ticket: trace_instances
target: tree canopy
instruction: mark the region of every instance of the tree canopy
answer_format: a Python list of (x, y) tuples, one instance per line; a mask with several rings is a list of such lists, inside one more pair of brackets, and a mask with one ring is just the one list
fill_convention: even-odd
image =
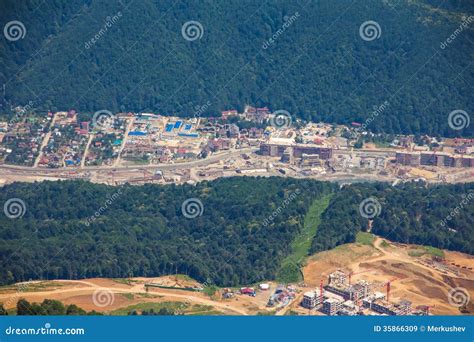
[[(26, 36), (18, 41), (0, 40), (0, 83), (5, 85), (5, 92), (0, 101), (4, 109), (19, 105), (27, 105), (34, 110), (66, 110), (72, 108), (89, 114), (102, 109), (138, 112), (143, 111), (192, 116), (198, 107), (209, 103), (205, 115), (215, 115), (220, 111), (232, 108), (242, 110), (245, 104), (288, 110), (293, 116), (308, 120), (347, 124), (371, 120), (368, 129), (378, 132), (451, 136), (474, 136), (474, 124), (457, 131), (448, 126), (448, 115), (457, 108), (472, 114), (474, 108), (472, 95), (474, 51), (472, 47), (474, 32), (472, 25), (458, 29), (474, 11), (473, 2), (452, 0), (441, 2), (432, 0), (402, 1), (357, 0), (293, 1), (278, 0), (263, 2), (247, 0), (213, 1), (109, 1), (57, 0), (45, 2), (38, 0), (23, 1), (7, 0), (2, 3), (1, 23), (11, 22), (13, 13), (26, 27)], [(366, 21), (374, 21), (381, 27), (378, 39), (367, 41), (361, 38), (358, 30)], [(189, 41), (182, 37), (183, 24), (196, 20), (202, 27), (200, 39)], [(384, 110), (375, 117), (374, 110), (386, 102)], [(457, 31), (455, 38), (445, 43)]]
[[(113, 187), (82, 182), (46, 182), (35, 184), (14, 184), (0, 189), (0, 204), (13, 197), (23, 199), (27, 208), (24, 217), (12, 220), (4, 215), (0, 216), (0, 283), (32, 279), (73, 279), (91, 277), (155, 276), (174, 273), (186, 274), (202, 282), (230, 285), (244, 284), (275, 277), (282, 259), (291, 252), (290, 243), (302, 228), (306, 211), (314, 199), (333, 191), (336, 185), (329, 183), (279, 178), (258, 178), (236, 177), (190, 185), (156, 185)], [(182, 204), (191, 199), (195, 203), (202, 202), (201, 215), (190, 219), (183, 214)]]
[[(474, 250), (474, 183), (450, 185), (427, 185), (423, 183), (412, 183), (402, 184), (395, 187), (382, 183), (372, 184), (364, 183), (345, 187), (333, 197), (327, 210), (322, 214), (321, 223), (312, 245), (312, 252), (326, 250), (343, 243), (353, 242), (357, 232), (369, 230), (369, 219), (372, 219), (371, 232), (391, 240), (403, 243), (426, 245), (473, 254)], [(361, 216), (361, 204), (365, 200), (371, 205), (378, 207), (373, 218)]]
[[(34, 184), (16, 183), (2, 187), (0, 191), (0, 204), (11, 198), (21, 198), (26, 206), (25, 216), (15, 219), (0, 215), (0, 283), (4, 284), (32, 279), (75, 279), (95, 277), (119, 278), (137, 276), (156, 276), (170, 274), (185, 274), (208, 285), (235, 286), (276, 278), (282, 262), (293, 252), (291, 245), (303, 230), (304, 223), (312, 203), (331, 194), (329, 205), (323, 210), (320, 220), (311, 219), (307, 222), (319, 222), (310, 253), (332, 248), (343, 243), (354, 242), (356, 233), (369, 229), (369, 219), (361, 214), (359, 205), (367, 199), (375, 200), (379, 207), (371, 225), (371, 232), (398, 242), (427, 245), (474, 254), (474, 214), (474, 184), (428, 185), (421, 183), (406, 183), (394, 187), (383, 183), (365, 183), (339, 187), (334, 183), (310, 180), (274, 177), (232, 177), (190, 185), (154, 185), (113, 187), (80, 181), (43, 182)], [(182, 205), (191, 199), (196, 210), (182, 211)]]

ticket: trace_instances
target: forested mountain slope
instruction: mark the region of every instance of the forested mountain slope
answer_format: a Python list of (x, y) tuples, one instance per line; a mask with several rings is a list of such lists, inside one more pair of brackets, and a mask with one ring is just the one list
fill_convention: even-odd
[(372, 219), (371, 232), (396, 242), (427, 245), (474, 254), (474, 183), (450, 185), (431, 185), (412, 183), (404, 184), (394, 187), (387, 184), (378, 184), (357, 184), (346, 187), (332, 197), (330, 205), (322, 215), (321, 224), (318, 228), (318, 232), (313, 241), (312, 252), (326, 250), (347, 242), (353, 242), (358, 231), (367, 231), (369, 227), (369, 219)]
[[(249, 283), (274, 277), (282, 259), (291, 252), (290, 244), (302, 227), (306, 212), (312, 201), (335, 190), (335, 184), (279, 178), (236, 178), (200, 183), (196, 185), (160, 186), (156, 185), (113, 187), (81, 182), (45, 182), (37, 184), (14, 184), (0, 189), (0, 204), (12, 198), (23, 199), (26, 212), (22, 218), (10, 218), (2, 213), (0, 219), (0, 283), (41, 278), (62, 278), (152, 276), (177, 273), (186, 274), (203, 282), (209, 280), (221, 285)], [(185, 210), (181, 208), (187, 199), (193, 199)]]
[[(24, 201), (23, 217), (9, 218), (3, 212), (0, 216), (0, 284), (32, 279), (147, 276), (179, 273), (186, 274), (202, 282), (208, 281), (224, 286), (246, 284), (267, 279), (275, 279), (282, 262), (294, 252), (294, 243), (301, 232), (311, 204), (318, 199), (332, 197), (320, 220), (313, 218), (307, 222), (320, 222), (319, 227), (305, 227), (305, 231), (316, 231), (311, 252), (329, 249), (343, 243), (354, 242), (356, 233), (369, 227), (367, 217), (373, 214), (372, 232), (394, 241), (427, 245), (474, 254), (474, 184), (427, 186), (423, 184), (405, 184), (394, 187), (386, 184), (356, 184), (339, 189), (337, 184), (287, 178), (234, 177), (199, 183), (195, 186), (185, 185), (156, 185), (112, 187), (79, 181), (45, 182), (33, 184), (17, 183), (0, 188), (0, 202), (4, 207), (9, 199), (16, 198)], [(187, 210), (183, 212), (183, 203), (192, 198), (195, 206), (186, 206)], [(11, 208), (11, 214), (20, 215)], [(369, 205), (359, 206), (369, 200)]]
[[(372, 117), (374, 109), (387, 101), (388, 107), (367, 127), (374, 131), (405, 133), (424, 133), (447, 136), (474, 136), (473, 124), (459, 131), (452, 130), (447, 123), (448, 114), (457, 109), (473, 113), (474, 55), (472, 21), (444, 48), (440, 47), (474, 11), (471, 1), (397, 0), (252, 1), (248, 0), (158, 1), (78, 1), (4, 0), (0, 17), (2, 26), (12, 20), (20, 20), (26, 27), (25, 38), (12, 42), (2, 37), (0, 41), (0, 84), (5, 84), (5, 93), (1, 95), (4, 111), (12, 106), (30, 104), (33, 108), (45, 110), (63, 110), (71, 108), (90, 113), (102, 109), (117, 111), (151, 111), (166, 114), (193, 115), (197, 107), (210, 103), (206, 116), (231, 108), (241, 109), (247, 104), (287, 110), (296, 117), (317, 121), (322, 120), (333, 123), (363, 122)], [(376, 21), (380, 27), (380, 37), (371, 41), (363, 40), (359, 34), (360, 25), (369, 20)], [(184, 39), (181, 32), (183, 24), (189, 21), (198, 21), (202, 26), (202, 37), (193, 41)]]

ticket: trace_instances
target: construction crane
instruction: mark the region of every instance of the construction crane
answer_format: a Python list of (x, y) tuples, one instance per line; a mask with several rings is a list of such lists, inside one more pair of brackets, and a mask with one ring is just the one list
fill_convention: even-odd
[(386, 298), (387, 302), (389, 301), (389, 297), (391, 286), (391, 281), (388, 281), (386, 284)]
[(320, 285), (320, 303), (322, 306), (323, 300), (323, 281), (321, 278)]
[(390, 294), (391, 288), (391, 283), (397, 280), (401, 280), (407, 277), (408, 276), (404, 276), (400, 277), (397, 277), (390, 280), (383, 284), (382, 286), (386, 286), (386, 300), (388, 303)]

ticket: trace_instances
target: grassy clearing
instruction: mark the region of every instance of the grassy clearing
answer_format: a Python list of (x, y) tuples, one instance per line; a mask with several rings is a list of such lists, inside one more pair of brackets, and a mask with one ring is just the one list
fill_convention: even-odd
[(122, 293), (121, 295), (127, 299), (129, 300), (133, 300), (134, 298), (134, 294), (130, 293)]
[(41, 282), (30, 283), (28, 282), (20, 284), (12, 285), (5, 285), (0, 287), (0, 293), (17, 292), (37, 292), (64, 286), (65, 285), (57, 282), (45, 281), (39, 281)]
[(328, 195), (314, 201), (309, 208), (308, 212), (306, 214), (302, 231), (296, 236), (291, 245), (292, 253), (284, 259), (278, 272), (277, 276), (277, 280), (286, 283), (302, 281), (303, 277), (300, 268), (308, 254), (313, 239), (317, 231), (317, 229), (320, 223), (320, 216), (328, 206), (332, 195)]
[(277, 279), (279, 282), (286, 283), (296, 283), (302, 280), (303, 278), (299, 265), (294, 263), (290, 260), (287, 260), (282, 263), (277, 275)]
[(210, 297), (213, 297), (219, 289), (217, 286), (213, 285), (205, 285), (203, 289), (203, 293), (204, 293)]
[(356, 236), (356, 243), (358, 243), (366, 245), (373, 246), (373, 243), (375, 239), (375, 237), (373, 234), (364, 232), (358, 232)]
[(128, 285), (132, 285), (134, 283), (140, 282), (137, 280), (126, 278), (112, 278), (113, 281), (121, 284)]
[(191, 306), (189, 310), (184, 313), (187, 315), (195, 315), (193, 316), (202, 315), (222, 315), (223, 313), (217, 310), (215, 310), (213, 306), (196, 304)]
[(420, 257), (427, 254), (431, 256), (434, 256), (444, 258), (444, 252), (440, 249), (434, 247), (428, 246), (420, 246), (420, 247), (413, 249), (412, 249), (408, 251), (408, 255), (414, 257)]
[(299, 313), (293, 310), (290, 310), (286, 312), (285, 315), (286, 316), (299, 316)]
[(186, 315), (193, 316), (203, 316), (201, 315), (210, 316), (222, 316), (224, 313), (220, 311), (216, 310), (211, 310), (207, 311), (203, 311), (187, 313)]
[(148, 310), (152, 309), (156, 312), (163, 308), (171, 310), (175, 312), (185, 310), (189, 305), (184, 303), (176, 302), (165, 302), (157, 303), (145, 302), (143, 303), (139, 303), (115, 310), (110, 313), (112, 315), (121, 315), (119, 316), (128, 315), (132, 311), (136, 311), (140, 313), (144, 310)]
[(163, 298), (163, 296), (159, 295), (155, 295), (147, 293), (138, 293), (137, 295), (142, 298)]
[(177, 274), (173, 276), (178, 280), (189, 281), (193, 281), (195, 280), (187, 275), (183, 274)]
[(276, 311), (274, 310), (270, 311), (259, 311), (255, 314), (258, 316), (274, 316), (276, 313)]
[(176, 314), (193, 315), (222, 315), (222, 312), (215, 310), (213, 306), (203, 305), (198, 304), (192, 305), (186, 303), (178, 302), (163, 302), (159, 303), (143, 302), (145, 303), (140, 303), (115, 310), (110, 313), (112, 315), (116, 315), (121, 316), (128, 315), (130, 312), (135, 311), (140, 314), (144, 310), (148, 311), (152, 309), (156, 314), (162, 309), (166, 309)]
[(188, 286), (183, 287), (179, 286), (171, 286), (154, 284), (152, 285), (148, 285), (145, 287), (150, 288), (154, 288), (169, 289), (183, 291), (199, 292), (200, 290), (196, 288)]

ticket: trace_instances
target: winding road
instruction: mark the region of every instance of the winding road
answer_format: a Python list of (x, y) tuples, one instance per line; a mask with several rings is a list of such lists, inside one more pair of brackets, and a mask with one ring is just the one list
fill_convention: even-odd
[[(143, 284), (138, 284), (128, 288), (113, 288), (96, 284), (91, 282), (79, 280), (54, 280), (50, 282), (81, 284), (86, 286), (74, 287), (66, 289), (60, 288), (48, 291), (21, 292), (19, 297), (32, 301), (37, 301), (37, 298), (55, 298), (55, 295), (62, 295), (68, 293), (73, 293), (77, 295), (84, 295), (91, 294), (91, 299), (95, 290), (100, 289), (114, 293), (125, 294), (125, 293), (142, 294), (144, 295), (149, 294), (171, 298), (183, 299), (192, 302), (215, 307), (221, 309), (234, 312), (240, 315), (249, 315), (245, 310), (222, 303), (198, 296), (186, 294), (177, 294), (170, 291), (157, 291), (154, 289), (147, 292), (144, 289)], [(14, 293), (4, 293), (0, 294), (0, 302), (8, 303), (10, 298), (16, 297), (19, 292)]]

